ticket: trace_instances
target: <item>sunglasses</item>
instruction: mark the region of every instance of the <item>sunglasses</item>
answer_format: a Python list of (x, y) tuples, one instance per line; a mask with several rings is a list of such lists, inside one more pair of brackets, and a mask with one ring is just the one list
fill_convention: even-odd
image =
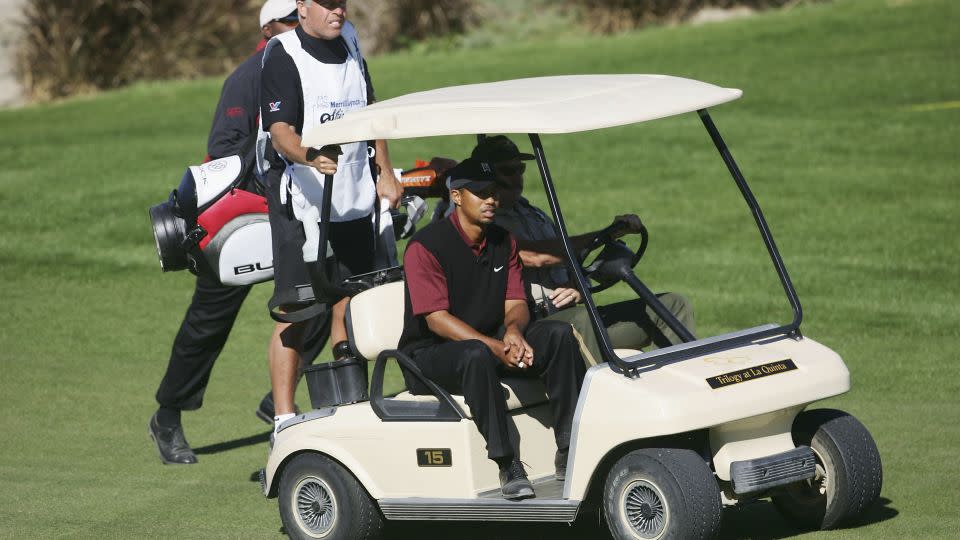
[(477, 197), (483, 200), (491, 198), (499, 198), (501, 191), (501, 187), (495, 184), (478, 191), (473, 191), (468, 188), (467, 191), (469, 191)]
[(521, 162), (520, 164), (516, 165), (502, 165), (496, 167), (497, 172), (503, 176), (513, 176), (517, 174), (523, 174), (526, 170), (526, 163)]
[(328, 10), (334, 10), (338, 8), (347, 8), (347, 0), (314, 0), (314, 3)]

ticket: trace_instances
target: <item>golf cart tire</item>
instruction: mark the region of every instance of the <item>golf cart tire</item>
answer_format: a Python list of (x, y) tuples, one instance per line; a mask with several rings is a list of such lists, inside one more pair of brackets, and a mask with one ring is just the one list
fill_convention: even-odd
[(283, 470), (279, 487), (279, 508), (285, 532), (291, 539), (300, 540), (322, 539), (327, 540), (340, 540), (355, 539), (372, 540), (380, 537), (383, 529), (383, 518), (371, 497), (353, 476), (337, 462), (321, 454), (311, 452), (297, 455)]
[(614, 464), (608, 474), (604, 485), (603, 504), (604, 516), (613, 537), (618, 540), (631, 539), (706, 539), (714, 537), (719, 530), (722, 509), (720, 491), (712, 471), (698, 453), (687, 449), (653, 448), (636, 450), (625, 455)]
[(854, 417), (842, 411), (831, 409), (817, 409), (803, 412), (793, 422), (793, 436), (796, 444), (811, 446), (817, 459), (817, 477), (813, 480), (790, 485), (772, 497), (775, 507), (792, 524), (803, 529), (833, 529), (860, 515), (878, 500), (882, 485), (882, 467), (879, 452), (869, 431)]

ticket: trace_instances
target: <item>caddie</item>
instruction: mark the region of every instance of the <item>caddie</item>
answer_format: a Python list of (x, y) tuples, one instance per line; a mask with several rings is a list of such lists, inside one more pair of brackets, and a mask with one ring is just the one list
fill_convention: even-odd
[[(329, 226), (329, 239), (336, 263), (330, 273), (334, 282), (346, 277), (374, 270), (375, 233), (372, 218), (378, 196), (394, 208), (399, 202), (403, 190), (393, 171), (385, 141), (350, 143), (334, 149), (303, 148), (300, 141), (304, 130), (342, 117), (346, 112), (374, 102), (374, 91), (355, 27), (347, 19), (347, 0), (297, 0), (300, 26), (293, 32), (275, 37), (267, 44), (261, 78), (261, 105), (262, 139), (270, 142), (277, 153), (270, 163), (267, 192), (274, 252), (275, 290), (269, 305), (291, 316), (311, 303), (315, 295), (304, 259), (305, 225), (317, 221), (324, 188), (324, 175), (333, 174), (332, 210)], [(268, 351), (271, 381), (276, 408), (275, 427), (294, 414), (293, 398), (298, 375), (299, 358), (303, 349), (304, 322), (279, 322), (274, 329)], [(332, 310), (331, 333), (335, 359), (349, 355), (344, 318), (348, 298), (325, 298)]]

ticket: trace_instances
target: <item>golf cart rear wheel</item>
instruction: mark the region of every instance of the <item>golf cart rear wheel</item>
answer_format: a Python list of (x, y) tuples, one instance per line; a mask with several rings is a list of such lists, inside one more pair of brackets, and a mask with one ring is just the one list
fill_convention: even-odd
[(684, 449), (641, 449), (629, 453), (616, 462), (608, 474), (604, 487), (604, 516), (614, 538), (618, 540), (655, 539), (705, 539), (713, 537), (719, 529), (721, 512), (721, 500), (718, 485), (711, 470), (697, 453)]
[(339, 464), (327, 457), (316, 453), (307, 453), (295, 457), (283, 470), (280, 480), (279, 493), (279, 508), (284, 529), (290, 538), (298, 540), (317, 539), (329, 540), (372, 539), (379, 537), (383, 527), (383, 518), (368, 494), (352, 475)]
[(816, 457), (816, 476), (810, 480), (789, 485), (772, 497), (774, 505), (784, 517), (794, 525), (803, 529), (832, 529), (859, 515), (878, 499), (882, 484), (882, 469), (880, 456), (874, 441), (867, 429), (854, 417), (839, 410), (819, 409), (802, 412), (793, 423), (793, 436), (796, 444), (811, 446)]

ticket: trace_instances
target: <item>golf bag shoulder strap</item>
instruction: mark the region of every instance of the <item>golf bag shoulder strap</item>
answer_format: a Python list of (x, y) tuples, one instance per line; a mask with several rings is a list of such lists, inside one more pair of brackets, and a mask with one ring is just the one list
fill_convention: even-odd
[(277, 322), (284, 323), (300, 323), (323, 314), (328, 309), (326, 304), (315, 302), (302, 309), (290, 312), (285, 312), (279, 311), (280, 305), (272, 298), (268, 304), (269, 311), (271, 318)]

